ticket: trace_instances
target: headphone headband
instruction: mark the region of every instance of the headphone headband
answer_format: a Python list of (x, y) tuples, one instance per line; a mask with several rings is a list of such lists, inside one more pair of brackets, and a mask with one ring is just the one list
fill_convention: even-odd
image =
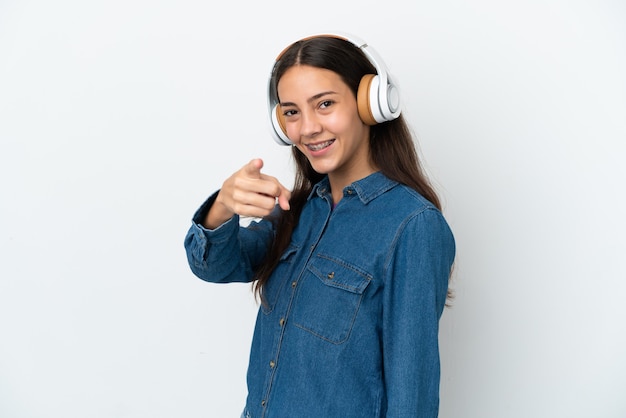
[[(400, 116), (401, 110), (399, 92), (392, 79), (384, 63), (376, 51), (363, 40), (354, 36), (339, 32), (333, 33), (321, 33), (305, 37), (298, 41), (303, 41), (316, 38), (327, 37), (340, 39), (349, 42), (361, 50), (370, 63), (376, 68), (376, 75), (365, 75), (361, 81), (357, 95), (357, 103), (360, 116), (364, 123), (371, 125), (395, 119)], [(268, 109), (270, 114), (271, 132), (274, 139), (279, 145), (293, 145), (292, 141), (287, 137), (278, 99), (277, 87), (273, 82), (273, 74), (276, 64), (293, 43), (282, 50), (276, 58), (268, 82)]]

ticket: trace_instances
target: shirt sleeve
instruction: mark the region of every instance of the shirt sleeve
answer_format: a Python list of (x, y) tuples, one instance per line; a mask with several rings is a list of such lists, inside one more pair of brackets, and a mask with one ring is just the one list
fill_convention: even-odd
[(438, 417), (439, 403), (440, 364), (438, 340), (438, 323), (445, 305), (449, 277), (455, 253), (454, 237), (439, 210), (432, 208), (419, 212), (409, 219), (399, 233), (390, 254), (385, 277), (383, 315), (383, 363), (388, 407), (386, 418), (415, 417)]
[(238, 214), (215, 229), (208, 229), (202, 226), (202, 222), (214, 202), (218, 192), (216, 192), (206, 200), (193, 216), (191, 225), (186, 235), (184, 242), (188, 263), (193, 273), (203, 280), (216, 283), (241, 282), (248, 282), (253, 280), (255, 270), (263, 260), (274, 235), (273, 226), (270, 221), (262, 219), (251, 223), (246, 227), (240, 226)]

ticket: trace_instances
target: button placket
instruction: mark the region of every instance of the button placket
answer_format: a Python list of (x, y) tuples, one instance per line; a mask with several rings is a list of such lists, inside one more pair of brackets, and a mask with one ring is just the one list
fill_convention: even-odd
[[(265, 396), (261, 403), (264, 410), (264, 415), (267, 410), (272, 386), (278, 372), (277, 364), (277, 360), (280, 355), (282, 347), (282, 341), (284, 334), (288, 331), (285, 327), (291, 310), (291, 305), (297, 292), (296, 291), (299, 286), (299, 282), (302, 276), (305, 272), (309, 261), (313, 256), (315, 250), (321, 238), (332, 213), (330, 213), (320, 231), (318, 238), (314, 240), (314, 243), (310, 245), (308, 254), (302, 265), (302, 270), (292, 278), (291, 284), (292, 290), (291, 294), (286, 302), (287, 306), (280, 307), (281, 313), (278, 320), (279, 328), (275, 330), (280, 333), (275, 350), (275, 357), (268, 362), (266, 371), (268, 379), (265, 391)], [(329, 278), (331, 281), (334, 277), (334, 272), (329, 272)], [(324, 194), (328, 191), (326, 190), (319, 190)], [(277, 309), (276, 314), (279, 314)]]

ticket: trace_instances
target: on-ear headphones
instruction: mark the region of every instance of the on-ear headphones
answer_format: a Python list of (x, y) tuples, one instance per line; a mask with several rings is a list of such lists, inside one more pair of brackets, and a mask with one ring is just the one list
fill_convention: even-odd
[[(330, 37), (342, 39), (351, 43), (361, 50), (369, 61), (375, 68), (377, 74), (367, 74), (363, 76), (358, 87), (357, 100), (357, 107), (361, 120), (368, 125), (372, 125), (396, 119), (400, 115), (401, 111), (399, 90), (393, 81), (383, 61), (373, 48), (362, 40), (350, 35), (335, 33), (324, 33), (300, 39), (305, 40), (320, 37)], [(278, 97), (276, 84), (274, 83), (272, 70), (268, 83), (268, 105), (271, 133), (275, 141), (280, 145), (294, 145), (286, 133), (284, 118), (281, 112)], [(275, 60), (273, 69), (282, 56), (291, 44), (278, 55)]]

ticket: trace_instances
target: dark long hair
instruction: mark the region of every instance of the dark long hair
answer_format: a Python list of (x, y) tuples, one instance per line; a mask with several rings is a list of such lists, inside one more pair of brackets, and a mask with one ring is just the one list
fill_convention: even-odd
[[(398, 119), (371, 126), (369, 142), (372, 162), (385, 176), (417, 191), (440, 210), (441, 204), (437, 194), (421, 166), (410, 129), (401, 114)], [(276, 86), (284, 73), (294, 65), (306, 65), (329, 70), (338, 74), (354, 93), (355, 99), (361, 78), (367, 74), (376, 74), (375, 68), (360, 49), (348, 41), (330, 36), (310, 38), (296, 42), (286, 49), (274, 66), (271, 82)], [(272, 221), (276, 223), (276, 235), (270, 247), (264, 263), (257, 269), (254, 290), (264, 303), (263, 288), (283, 253), (290, 243), (292, 233), (298, 222), (301, 212), (314, 185), (326, 176), (314, 170), (305, 155), (294, 146), (292, 152), (296, 167), (296, 171), (289, 211), (282, 211)]]

